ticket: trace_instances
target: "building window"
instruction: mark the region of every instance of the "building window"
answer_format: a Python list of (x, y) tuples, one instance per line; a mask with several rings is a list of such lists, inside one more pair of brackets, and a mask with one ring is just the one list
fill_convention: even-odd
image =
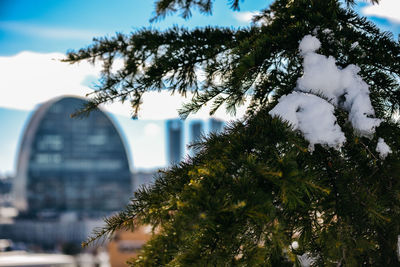
[(51, 150), (58, 151), (62, 149), (63, 147), (63, 140), (61, 136), (59, 135), (43, 135), (38, 142), (38, 149), (42, 151), (45, 150)]

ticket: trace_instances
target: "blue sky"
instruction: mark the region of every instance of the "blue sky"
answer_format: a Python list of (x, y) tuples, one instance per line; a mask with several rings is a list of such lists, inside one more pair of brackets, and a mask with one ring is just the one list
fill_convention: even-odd
[[(80, 48), (89, 45), (93, 37), (111, 35), (117, 32), (127, 33), (145, 27), (165, 29), (173, 25), (192, 27), (210, 25), (233, 27), (244, 27), (249, 24), (248, 15), (267, 6), (272, 1), (243, 1), (240, 12), (234, 12), (229, 9), (227, 1), (219, 0), (215, 1), (215, 8), (212, 17), (196, 14), (187, 22), (178, 16), (169, 17), (161, 22), (150, 23), (149, 19), (153, 13), (154, 0), (119, 0), (115, 1), (103, 0), (34, 0), (0, 0), (0, 72), (3, 76), (0, 80), (0, 121), (1, 125), (0, 138), (0, 173), (13, 173), (18, 142), (29, 116), (38, 104), (60, 94), (72, 94), (84, 96), (98, 77), (98, 69), (82, 63), (79, 68), (53, 60), (62, 57), (67, 50)], [(133, 121), (129, 119), (129, 107), (112, 107), (108, 110), (113, 112), (129, 143), (135, 169), (165, 166), (165, 127), (163, 119), (174, 116), (172, 111), (179, 107), (179, 100), (163, 96), (149, 96), (148, 103), (168, 103), (170, 111), (158, 109), (159, 105), (147, 104), (143, 111), (144, 115), (141, 120)], [(392, 31), (397, 35), (400, 31), (400, 0), (383, 0), (380, 7), (372, 7), (365, 3), (360, 3), (358, 11), (367, 15), (383, 29)], [(156, 116), (155, 113), (170, 114), (167, 116)]]
[[(170, 17), (160, 22), (150, 23), (149, 18), (153, 15), (153, 0), (120, 0), (116, 1), (98, 0), (87, 0), (83, 1), (75, 0), (62, 1), (46, 0), (0, 0), (0, 55), (10, 55), (25, 50), (41, 52), (63, 52), (73, 48), (77, 49), (88, 45), (94, 36), (112, 35), (116, 32), (128, 33), (134, 30), (144, 27), (150, 27), (164, 29), (172, 25), (184, 25), (189, 27), (209, 25), (216, 25), (237, 27), (247, 25), (235, 19), (235, 13), (230, 10), (227, 1), (216, 1), (213, 17), (196, 14), (189, 20), (185, 20), (178, 16)], [(269, 1), (245, 1), (242, 5), (242, 11), (255, 11), (264, 7)]]

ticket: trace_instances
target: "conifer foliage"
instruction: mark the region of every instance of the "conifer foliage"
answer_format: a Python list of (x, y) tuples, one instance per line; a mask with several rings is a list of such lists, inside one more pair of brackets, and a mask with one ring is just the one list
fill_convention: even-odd
[[(198, 155), (159, 173), (157, 180), (152, 185), (139, 189), (126, 209), (107, 219), (104, 228), (97, 230), (87, 243), (110, 236), (118, 229), (134, 230), (138, 225), (151, 225), (154, 230), (153, 238), (143, 247), (141, 255), (130, 262), (131, 266), (400, 266), (398, 251), (398, 238), (400, 231), (400, 124), (393, 119), (399, 111), (400, 97), (400, 46), (390, 33), (383, 32), (352, 10), (354, 2), (349, 0), (345, 6), (336, 0), (277, 0), (255, 17), (252, 26), (238, 29), (215, 27), (196, 28), (192, 30), (176, 27), (163, 31), (143, 29), (128, 35), (118, 34), (114, 37), (97, 39), (89, 47), (68, 54), (66, 61), (73, 63), (86, 60), (103, 62), (103, 76), (90, 104), (81, 112), (87, 112), (101, 103), (113, 101), (130, 101), (136, 117), (144, 93), (153, 90), (167, 90), (182, 94), (194, 92), (193, 100), (181, 109), (182, 118), (198, 110), (207, 103), (212, 105), (214, 111), (224, 104), (230, 113), (246, 99), (252, 100), (244, 119), (232, 123), (222, 134), (209, 136), (197, 145), (200, 151)], [(316, 48), (319, 55), (332, 56), (339, 71), (353, 64), (360, 68), (357, 75), (368, 85), (369, 97), (374, 113), (364, 114), (367, 119), (380, 119), (373, 131), (366, 134), (355, 130), (351, 115), (354, 110), (346, 107), (350, 94), (347, 90), (334, 101), (325, 95), (322, 88), (311, 88), (310, 93), (332, 106), (336, 125), (344, 134), (339, 147), (329, 146), (317, 140), (311, 149), (307, 133), (298, 130), (279, 116), (271, 116), (273, 110), (285, 95), (295, 96), (308, 93), (292, 93), (300, 88), (299, 79), (306, 76), (303, 64), (304, 56), (299, 49), (299, 42), (307, 35), (315, 36), (321, 44)], [(156, 16), (152, 19), (161, 19), (170, 13), (179, 12), (185, 18), (189, 18), (193, 7), (205, 13), (211, 13), (213, 0), (158, 0), (156, 4)], [(115, 70), (112, 65), (116, 59), (123, 59), (123, 68)], [(240, 1), (228, 1), (234, 10), (239, 9)], [(199, 72), (204, 73), (206, 80), (199, 82)]]

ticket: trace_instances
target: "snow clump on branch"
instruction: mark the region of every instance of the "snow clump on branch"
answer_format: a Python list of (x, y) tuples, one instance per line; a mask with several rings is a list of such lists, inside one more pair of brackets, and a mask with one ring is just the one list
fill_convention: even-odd
[(304, 59), (303, 65), (304, 69), (304, 75), (298, 79), (295, 91), (299, 91), (281, 97), (278, 104), (270, 111), (270, 115), (282, 118), (284, 120), (289, 122), (294, 130), (300, 130), (303, 134), (306, 140), (310, 143), (309, 150), (313, 151), (315, 144), (325, 145), (339, 149), (346, 141), (344, 134), (337, 123), (334, 114), (334, 107), (338, 107), (346, 110), (349, 114), (349, 120), (358, 135), (362, 136), (371, 137), (375, 132), (375, 128), (380, 125), (381, 120), (373, 117), (375, 114), (369, 96), (369, 90), (368, 86), (358, 74), (360, 68), (352, 64), (343, 69), (337, 66), (333, 56), (326, 57), (315, 52), (321, 45), (320, 41), (314, 36), (308, 35), (301, 40), (299, 47), (300, 52)]
[(386, 158), (388, 154), (392, 153), (392, 151), (388, 145), (385, 142), (383, 138), (379, 138), (378, 141), (377, 148), (376, 146), (376, 151), (380, 154), (380, 158), (383, 159), (385, 159)]
[(293, 93), (280, 97), (278, 105), (269, 113), (273, 116), (279, 116), (291, 124), (292, 128), (296, 130), (300, 130), (303, 134), (306, 140), (310, 142), (309, 150), (313, 152), (314, 144), (322, 144), (331, 147), (340, 148), (346, 140), (345, 136), (340, 127), (336, 122), (336, 118), (334, 115), (334, 106), (320, 97), (310, 94), (299, 92), (293, 92)]

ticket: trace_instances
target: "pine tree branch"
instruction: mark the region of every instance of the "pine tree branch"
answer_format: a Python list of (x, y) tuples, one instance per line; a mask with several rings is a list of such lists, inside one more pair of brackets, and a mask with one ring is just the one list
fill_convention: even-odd
[[(95, 39), (94, 44), (85, 49), (68, 53), (66, 62), (74, 63), (84, 59), (93, 62), (103, 62), (102, 78), (93, 97), (91, 107), (117, 99), (130, 101), (133, 109), (133, 117), (137, 116), (143, 94), (147, 91), (162, 90), (166, 89), (184, 95), (189, 91), (195, 93), (192, 102), (183, 107), (181, 116), (185, 117), (199, 110), (201, 106), (214, 99), (212, 113), (226, 102), (228, 111), (233, 112), (247, 98), (253, 103), (269, 101), (268, 95), (274, 94), (276, 98), (291, 91), (296, 85), (296, 80), (301, 74), (302, 66), (297, 51), (297, 43), (300, 38), (314, 30), (318, 25), (312, 25), (316, 20), (307, 9), (318, 7), (321, 3), (317, 0), (310, 5), (303, 1), (294, 1), (289, 8), (275, 4), (271, 6), (275, 15), (268, 24), (254, 25), (250, 28), (238, 30), (208, 27), (201, 29), (188, 30), (176, 27), (164, 32), (143, 29), (130, 35), (117, 34), (116, 37)], [(322, 25), (334, 15), (342, 21), (339, 25), (327, 25), (338, 39), (345, 38), (350, 43), (359, 42), (360, 48), (352, 58), (342, 56), (349, 54), (350, 45), (335, 51), (331, 50), (329, 40), (320, 32), (325, 52), (336, 57), (343, 66), (357, 62), (362, 69), (369, 70), (361, 73), (372, 86), (373, 92), (386, 91), (384, 96), (378, 103), (373, 99), (378, 116), (385, 116), (386, 112), (394, 113), (399, 109), (400, 101), (398, 96), (400, 71), (400, 46), (389, 35), (383, 34), (373, 25), (350, 10), (339, 9), (333, 0), (333, 4), (327, 3), (326, 13), (316, 21)], [(292, 21), (278, 15), (284, 11), (291, 13), (300, 20)], [(117, 59), (124, 62), (122, 69), (117, 70), (113, 67)], [(200, 82), (199, 73), (204, 73), (205, 80)], [(269, 11), (265, 11), (262, 16), (268, 17)]]
[[(373, 266), (398, 266), (396, 250), (400, 221), (400, 148), (400, 126), (388, 120), (388, 112), (398, 111), (399, 97), (399, 65), (400, 47), (390, 34), (382, 32), (375, 26), (335, 0), (277, 0), (257, 17), (259, 21), (246, 29), (205, 28), (189, 30), (176, 27), (164, 32), (144, 29), (134, 33), (95, 41), (91, 47), (69, 54), (67, 61), (72, 63), (84, 60), (103, 63), (102, 80), (93, 98), (92, 108), (100, 102), (118, 100), (131, 101), (134, 108), (138, 108), (143, 94), (148, 91), (165, 90), (182, 94), (193, 92), (195, 97), (180, 111), (184, 117), (210, 103), (214, 111), (225, 103), (232, 111), (246, 99), (251, 99), (252, 106), (244, 119), (229, 125), (223, 133), (206, 137), (196, 144), (199, 151), (197, 155), (162, 172), (152, 185), (141, 189), (124, 211), (107, 219), (105, 227), (97, 230), (88, 241), (92, 242), (111, 235), (118, 229), (134, 230), (138, 225), (149, 224), (158, 230), (144, 247), (140, 257), (131, 262), (136, 266), (292, 266), (298, 255), (309, 255), (311, 266), (331, 266), (340, 263), (351, 266), (364, 261)], [(317, 145), (311, 154), (307, 149), (308, 143), (302, 134), (280, 119), (271, 117), (269, 113), (281, 96), (293, 91), (304, 70), (298, 47), (300, 39), (309, 34), (315, 35), (322, 44), (317, 54), (335, 57), (339, 69), (354, 63), (361, 68), (359, 75), (369, 85), (370, 99), (378, 117), (385, 120), (376, 130), (391, 146), (392, 154), (379, 162), (372, 152), (376, 149), (376, 139), (363, 139), (363, 143), (357, 142), (353, 129), (348, 121), (349, 113), (337, 106), (334, 114), (337, 119), (334, 123), (343, 131), (347, 141), (338, 149)], [(160, 12), (183, 12), (183, 16), (190, 16), (190, 10), (203, 1), (171, 1), (161, 1)], [(113, 66), (118, 59), (123, 61), (122, 67), (116, 71)], [(293, 241), (299, 242), (299, 249), (293, 250)], [(204, 11), (212, 9), (205, 6)]]

